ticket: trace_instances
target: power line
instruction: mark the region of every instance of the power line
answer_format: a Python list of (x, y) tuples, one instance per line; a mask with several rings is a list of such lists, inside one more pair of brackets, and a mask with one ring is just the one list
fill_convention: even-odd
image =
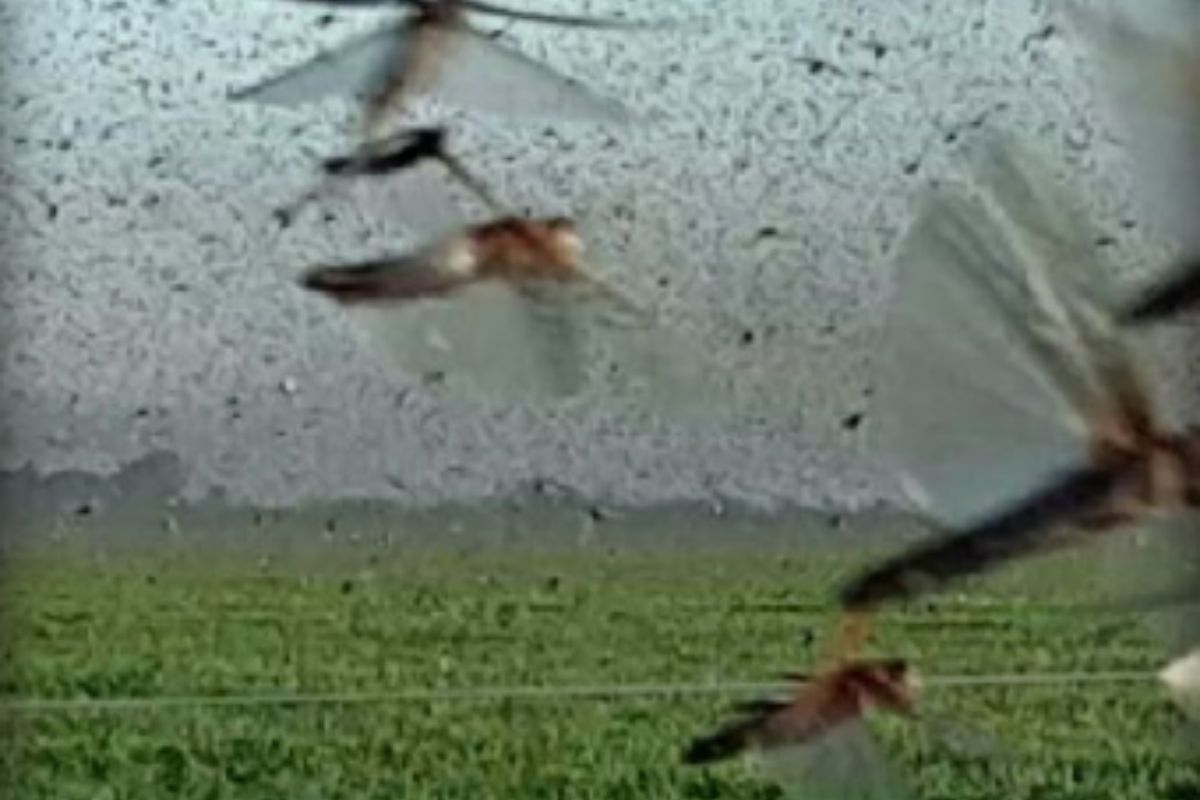
[[(212, 707), (238, 707), (346, 705), (448, 701), (479, 702), (506, 700), (537, 700), (677, 697), (695, 695), (729, 695), (778, 693), (794, 688), (795, 683), (716, 682), (712, 683), (514, 686), (464, 688), (427, 687), (387, 692), (370, 692), (267, 694), (260, 693), (96, 698), (13, 698), (0, 700), (0, 714), (34, 714), (84, 712), (105, 712)], [(951, 688), (998, 686), (1057, 686), (1075, 684), (1138, 683), (1156, 680), (1156, 674), (1148, 671), (1109, 671), (1102, 672), (1019, 673), (929, 676), (922, 680), (925, 686)]]

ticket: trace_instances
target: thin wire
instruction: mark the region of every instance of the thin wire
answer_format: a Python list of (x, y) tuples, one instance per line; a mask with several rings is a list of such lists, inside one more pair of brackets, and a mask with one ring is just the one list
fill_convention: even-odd
[[(105, 712), (174, 708), (348, 705), (450, 701), (597, 699), (617, 697), (661, 697), (715, 694), (733, 695), (782, 692), (794, 688), (794, 683), (719, 682), (698, 684), (629, 684), (566, 686), (504, 686), (469, 688), (426, 688), (386, 692), (340, 693), (196, 695), (99, 698), (13, 698), (0, 701), (0, 714), (32, 714), (85, 711)], [(994, 686), (1051, 686), (1079, 684), (1147, 682), (1156, 679), (1156, 673), (1143, 671), (1025, 673), (930, 676), (923, 680), (924, 685), (948, 688)]]

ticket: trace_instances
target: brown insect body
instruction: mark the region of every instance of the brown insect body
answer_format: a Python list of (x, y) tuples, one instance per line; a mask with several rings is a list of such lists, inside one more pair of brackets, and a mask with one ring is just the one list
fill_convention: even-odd
[(476, 273), (479, 279), (494, 279), (516, 284), (538, 281), (568, 282), (580, 279), (581, 275), (578, 265), (581, 243), (572, 223), (567, 218), (553, 218), (545, 220), (531, 220), (511, 217), (498, 220), (475, 228), (470, 238), (471, 248), (478, 265)]
[(743, 706), (748, 715), (727, 725), (711, 735), (695, 740), (684, 754), (684, 763), (705, 764), (730, 758), (748, 750), (766, 750), (789, 745), (802, 745), (818, 738), (840, 725), (859, 718), (869, 711), (876, 710), (907, 716), (912, 715), (915, 704), (916, 685), (907, 663), (898, 659), (850, 662), (837, 667), (800, 686), (790, 699), (758, 701)]

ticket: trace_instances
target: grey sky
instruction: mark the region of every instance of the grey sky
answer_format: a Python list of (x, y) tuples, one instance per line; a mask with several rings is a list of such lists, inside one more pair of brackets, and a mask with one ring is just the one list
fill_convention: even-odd
[[(293, 287), (293, 276), (312, 262), (377, 256), (415, 241), (401, 214), (441, 180), (437, 169), (395, 186), (342, 191), (282, 230), (271, 213), (308, 185), (316, 159), (344, 150), (356, 120), (352, 106), (336, 100), (290, 111), (231, 104), (224, 95), (384, 20), (374, 12), (342, 13), (333, 24), (317, 25), (325, 9), (275, 0), (140, 3), (0, 0), (8, 40), (0, 58), (4, 78), (0, 226), (4, 241), (5, 400), (4, 467), (112, 469), (147, 451), (178, 452), (196, 494), (221, 484), (236, 498), (279, 504), (315, 496), (384, 495), (424, 502), (502, 492), (546, 475), (589, 495), (632, 503), (721, 495), (760, 503), (858, 504), (888, 494), (866, 446), (868, 427), (842, 424), (869, 409), (870, 355), (888, 279), (883, 254), (904, 227), (919, 185), (952, 169), (947, 155), (983, 123), (1031, 135), (1095, 205), (1097, 221), (1117, 239), (1110, 251), (1135, 276), (1156, 257), (1129, 202), (1127, 161), (1096, 107), (1078, 48), (1051, 32), (1038, 0), (896, 2), (676, 0), (661, 13), (703, 18), (699, 32), (633, 35), (508, 26), (509, 42), (657, 120), (629, 131), (450, 112), (462, 154), (520, 209), (574, 215), (594, 239), (604, 277), (660, 311), (684, 339), (772, 391), (784, 411), (764, 419), (677, 422), (605, 400), (531, 405), (417, 386), (340, 310)], [(540, 0), (536, 7), (600, 14), (621, 6), (634, 17), (648, 6), (632, 0)]]

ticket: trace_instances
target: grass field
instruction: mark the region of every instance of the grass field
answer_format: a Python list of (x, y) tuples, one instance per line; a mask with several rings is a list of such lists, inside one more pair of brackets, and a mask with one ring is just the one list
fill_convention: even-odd
[[(724, 718), (734, 694), (482, 699), (361, 697), (424, 688), (766, 682), (812, 663), (833, 618), (826, 592), (854, 564), (838, 553), (484, 553), (468, 556), (412, 552), (370, 559), (327, 556), (266, 567), (183, 558), (128, 556), (102, 563), (82, 558), (28, 559), (10, 566), (3, 586), (3, 699), (136, 698), (342, 694), (339, 702), (137, 706), (110, 708), (5, 708), (0, 796), (7, 798), (625, 798), (772, 798), (782, 791), (744, 761), (702, 770), (677, 765), (685, 742)], [(927, 708), (988, 736), (994, 750), (972, 755), (920, 730), (883, 720), (879, 734), (921, 798), (1079, 798), (1200, 798), (1200, 771), (1179, 754), (1178, 719), (1153, 681), (1091, 684), (928, 688)], [(1041, 563), (885, 618), (873, 647), (878, 653), (911, 657), (926, 675), (1157, 669), (1161, 658), (1133, 619), (1070, 608), (1095, 597), (1088, 565), (1076, 556)]]

